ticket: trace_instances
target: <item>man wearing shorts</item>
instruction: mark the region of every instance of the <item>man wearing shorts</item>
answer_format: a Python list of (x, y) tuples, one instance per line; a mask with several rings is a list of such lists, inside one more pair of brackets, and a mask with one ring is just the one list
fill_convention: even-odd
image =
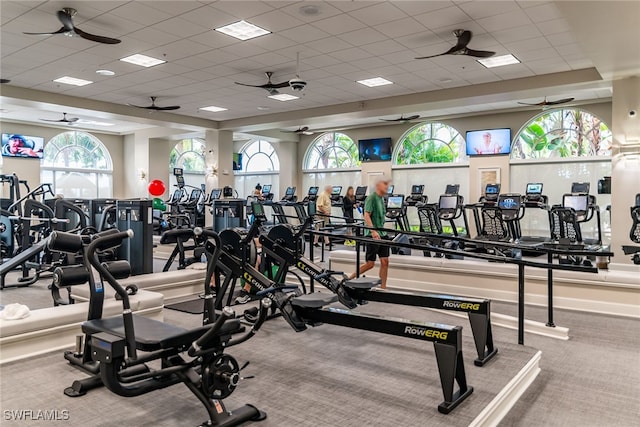
[[(367, 227), (376, 228), (373, 230), (365, 230), (365, 236), (370, 237), (375, 240), (387, 239), (387, 233), (383, 230), (385, 223), (385, 217), (386, 209), (383, 197), (387, 194), (390, 179), (383, 176), (376, 180), (375, 187), (375, 191), (366, 198), (364, 209), (364, 222)], [(381, 288), (386, 289), (389, 261), (390, 247), (373, 243), (367, 243), (366, 248), (366, 253), (365, 260), (367, 261), (358, 268), (361, 275), (374, 267), (377, 256), (380, 260), (380, 265), (379, 274), (381, 281)], [(357, 277), (355, 272), (350, 275), (350, 279)]]

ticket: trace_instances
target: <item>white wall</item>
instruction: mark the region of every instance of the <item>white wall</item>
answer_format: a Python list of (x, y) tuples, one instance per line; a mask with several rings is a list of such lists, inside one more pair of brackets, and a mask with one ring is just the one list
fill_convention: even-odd
[[(94, 132), (88, 132), (100, 140), (108, 150), (112, 160), (113, 168), (113, 197), (124, 197), (126, 177), (121, 173), (124, 169), (124, 137), (119, 135), (105, 134)], [(27, 179), (31, 189), (40, 185), (40, 162), (36, 160), (12, 158), (3, 157), (2, 172), (6, 174), (16, 173), (20, 179)], [(58, 128), (29, 124), (8, 122), (0, 121), (0, 133), (16, 133), (44, 137), (45, 141), (45, 145), (54, 137), (59, 134), (67, 131), (80, 130), (72, 127), (66, 128)]]

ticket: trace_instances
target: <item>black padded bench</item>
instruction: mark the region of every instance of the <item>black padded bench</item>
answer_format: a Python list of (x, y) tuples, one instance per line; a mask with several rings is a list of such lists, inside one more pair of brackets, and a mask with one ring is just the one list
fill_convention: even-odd
[[(212, 324), (189, 330), (152, 319), (133, 315), (136, 347), (140, 351), (148, 352), (171, 348), (179, 348), (191, 345), (196, 340), (211, 328)], [(89, 335), (105, 332), (120, 338), (125, 338), (124, 322), (122, 316), (99, 319), (84, 322), (82, 326), (83, 332)], [(225, 322), (218, 335), (223, 336), (243, 332), (244, 328), (237, 319), (232, 319)]]

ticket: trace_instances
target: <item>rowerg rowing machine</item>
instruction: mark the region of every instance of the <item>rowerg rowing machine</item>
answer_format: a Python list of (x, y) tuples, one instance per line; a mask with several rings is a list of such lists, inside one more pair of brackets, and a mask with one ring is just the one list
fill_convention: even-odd
[(334, 272), (323, 268), (304, 256), (297, 242), (301, 241), (306, 227), (302, 227), (296, 231), (288, 225), (277, 225), (269, 230), (269, 232), (260, 236), (264, 256), (267, 262), (274, 262), (278, 267), (278, 273), (275, 278), (276, 282), (281, 283), (288, 270), (294, 266), (336, 294), (340, 302), (348, 308), (354, 308), (369, 301), (463, 312), (468, 313), (478, 357), (473, 363), (477, 366), (482, 366), (498, 353), (493, 343), (490, 316), (490, 300), (448, 295), (382, 290), (372, 289), (380, 284), (380, 279), (367, 277), (348, 280), (342, 272)]

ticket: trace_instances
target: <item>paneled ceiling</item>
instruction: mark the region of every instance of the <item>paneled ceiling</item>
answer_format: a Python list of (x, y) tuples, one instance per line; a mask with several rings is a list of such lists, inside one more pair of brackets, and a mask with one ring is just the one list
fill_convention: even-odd
[[(592, 61), (583, 53), (569, 24), (556, 3), (548, 1), (406, 1), (384, 2), (360, 1), (215, 1), (2, 1), (0, 5), (1, 29), (1, 54), (0, 75), (11, 80), (11, 85), (119, 104), (143, 104), (150, 95), (158, 96), (159, 105), (178, 104), (183, 107), (175, 113), (215, 120), (226, 120), (327, 106), (336, 104), (521, 78), (593, 67)], [(522, 64), (486, 69), (470, 57), (454, 56), (415, 61), (413, 57), (443, 52), (456, 43), (452, 31), (458, 27), (475, 32), (469, 47), (496, 51), (498, 55), (512, 53)], [(295, 75), (295, 62), (298, 51), (301, 57), (301, 76), (310, 83), (300, 100), (285, 102), (268, 99), (266, 91), (234, 85), (234, 81), (263, 84), (265, 71), (274, 71), (274, 81), (288, 80)], [(74, 22), (85, 31), (123, 39), (119, 45), (102, 45), (79, 38), (59, 36), (43, 37), (22, 35), (23, 31), (54, 31), (61, 27), (54, 13), (63, 7), (73, 7), (79, 10)], [(273, 33), (244, 42), (212, 30), (242, 19), (267, 29)], [(167, 60), (166, 64), (144, 69), (118, 60), (136, 52)], [(95, 83), (82, 87), (63, 85), (51, 81), (65, 75), (91, 80)], [(377, 76), (393, 81), (393, 85), (371, 88), (360, 85), (355, 81)], [(210, 105), (225, 107), (228, 111), (212, 113), (197, 110)], [(112, 77), (98, 76), (97, 69), (109, 69), (117, 74)], [(605, 92), (584, 93), (583, 98), (600, 98)], [(305, 6), (316, 6), (317, 14), (305, 14)]]

